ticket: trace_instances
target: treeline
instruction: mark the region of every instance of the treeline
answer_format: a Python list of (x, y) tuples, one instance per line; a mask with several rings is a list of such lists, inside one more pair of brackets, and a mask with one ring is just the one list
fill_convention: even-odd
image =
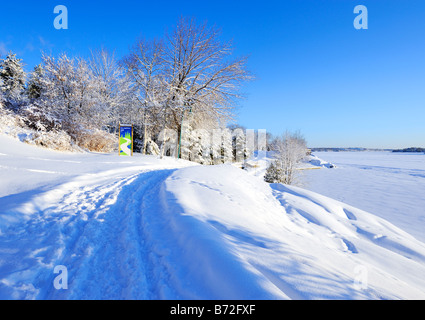
[(424, 152), (425, 154), (425, 148), (413, 147), (408, 147), (410, 148), (398, 149), (392, 150), (392, 152), (411, 152), (422, 153)]
[(317, 147), (315, 148), (314, 148), (309, 149), (313, 152), (354, 152), (373, 151), (392, 151), (392, 149), (384, 149), (374, 148), (354, 147), (343, 148), (335, 147)]
[[(56, 56), (42, 54), (40, 63), (29, 75), (24, 72), (23, 61), (12, 52), (0, 61), (0, 102), (4, 108), (18, 116), (26, 126), (47, 137), (52, 133), (65, 132), (72, 143), (88, 150), (107, 151), (116, 147), (116, 136), (119, 123), (133, 123), (135, 128), (135, 152), (167, 155), (184, 156), (194, 161), (201, 156), (204, 162), (218, 154), (224, 162), (227, 155), (235, 156), (237, 141), (242, 141), (241, 132), (230, 131), (226, 126), (234, 117), (235, 106), (242, 96), (240, 92), (241, 86), (252, 78), (246, 67), (246, 57), (234, 57), (232, 43), (221, 41), (219, 30), (204, 23), (200, 24), (193, 19), (181, 18), (171, 32), (165, 34), (163, 38), (154, 40), (139, 39), (125, 57), (118, 59), (113, 52), (103, 49), (92, 51), (89, 58), (72, 57), (65, 53)], [(221, 130), (224, 136), (231, 134), (230, 140), (204, 133)], [(246, 147), (240, 147), (239, 152), (247, 152)]]

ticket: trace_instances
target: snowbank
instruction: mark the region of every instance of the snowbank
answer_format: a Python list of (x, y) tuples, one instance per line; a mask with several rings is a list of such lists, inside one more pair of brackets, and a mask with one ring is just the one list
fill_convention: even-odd
[(74, 151), (81, 152), (82, 150), (71, 142), (70, 136), (63, 131), (52, 131), (48, 132), (42, 131), (37, 131), (29, 128), (25, 125), (24, 120), (17, 115), (5, 109), (0, 104), (0, 134), (4, 134), (18, 139), (22, 142), (47, 148), (60, 151)]
[[(166, 189), (169, 193), (167, 203), (173, 198), (178, 205), (171, 206), (167, 214), (175, 217), (174, 224), (174, 234), (188, 255), (183, 261), (190, 260), (191, 271), (185, 277), (187, 282), (195, 276), (208, 286), (217, 289), (218, 295), (200, 296), (206, 298), (265, 298), (265, 293), (276, 298), (308, 299), (422, 299), (425, 295), (425, 282), (421, 275), (425, 270), (425, 245), (406, 233), (380, 218), (337, 201), (300, 188), (284, 186), (279, 184), (270, 185), (231, 166), (224, 166), (188, 168), (176, 171), (166, 182)], [(204, 235), (205, 240), (188, 242), (185, 238), (193, 236), (197, 240)], [(181, 223), (183, 219), (195, 221), (197, 225)], [(223, 279), (222, 283), (216, 279)]]
[(336, 166), (333, 164), (328, 162), (321, 159), (315, 155), (313, 154), (312, 154), (307, 157), (306, 162), (313, 166), (320, 167), (333, 168)]

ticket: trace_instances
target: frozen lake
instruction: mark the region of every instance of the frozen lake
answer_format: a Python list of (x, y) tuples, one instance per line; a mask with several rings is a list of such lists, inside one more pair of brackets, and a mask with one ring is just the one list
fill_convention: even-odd
[(333, 163), (337, 167), (333, 169), (305, 170), (303, 176), (303, 187), (354, 206), (379, 216), (389, 221), (408, 232), (419, 240), (425, 241), (425, 154), (413, 153), (369, 152), (314, 152), (313, 154), (321, 159)]

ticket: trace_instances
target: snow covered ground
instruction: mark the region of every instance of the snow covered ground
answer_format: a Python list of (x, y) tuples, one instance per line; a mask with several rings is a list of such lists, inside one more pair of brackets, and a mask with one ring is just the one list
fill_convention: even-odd
[(413, 235), (419, 240), (425, 242), (425, 154), (419, 153), (366, 152), (315, 152), (314, 155), (323, 161), (335, 164), (335, 168), (327, 170), (309, 170), (303, 171), (303, 187), (362, 209), (385, 219)]
[[(149, 156), (120, 157), (116, 154), (72, 153), (53, 152), (25, 144), (0, 134), (0, 299), (425, 299), (425, 244), (381, 217), (305, 189), (265, 183), (258, 177), (232, 165), (206, 166), (168, 158), (160, 159)], [(58, 275), (54, 270), (58, 265), (67, 269), (67, 289), (56, 289), (54, 283)]]

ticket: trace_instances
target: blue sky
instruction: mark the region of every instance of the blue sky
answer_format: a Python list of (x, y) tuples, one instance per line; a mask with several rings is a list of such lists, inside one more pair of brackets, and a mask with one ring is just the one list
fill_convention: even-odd
[[(119, 58), (124, 55), (140, 35), (147, 38), (162, 37), (165, 30), (172, 28), (179, 16), (195, 17), (199, 21), (206, 21), (222, 29), (223, 40), (234, 39), (235, 55), (249, 55), (249, 68), (257, 79), (243, 87), (246, 98), (240, 102), (237, 122), (248, 128), (264, 129), (276, 135), (286, 130), (299, 130), (311, 146), (399, 148), (425, 145), (425, 1), (421, 0), (341, 0), (241, 1), (237, 0), (217, 1), (128, 1), (9, 1), (1, 3), (0, 36), (0, 57), (12, 50), (24, 59), (28, 71), (40, 61), (40, 50), (54, 54), (66, 52), (70, 55), (87, 56), (91, 49), (105, 47), (115, 51)], [(364, 4), (368, 10), (368, 30), (356, 30), (353, 25), (355, 5)], [(56, 5), (65, 5), (68, 9), (68, 30), (56, 30), (52, 24), (56, 15), (52, 12)]]

